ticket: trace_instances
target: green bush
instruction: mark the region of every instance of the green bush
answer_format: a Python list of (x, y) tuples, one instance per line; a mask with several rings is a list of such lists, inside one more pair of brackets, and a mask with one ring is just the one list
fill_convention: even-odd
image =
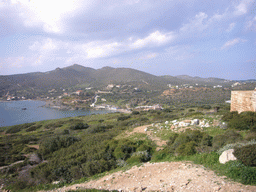
[(22, 128), (21, 127), (20, 125), (16, 125), (18, 126), (13, 126), (6, 130), (6, 133), (10, 134), (11, 133), (15, 133), (20, 132)]
[(34, 131), (42, 127), (42, 125), (34, 125), (26, 129), (26, 132), (29, 132)]
[(192, 155), (196, 153), (196, 147), (195, 149), (196, 143), (193, 141), (191, 141), (180, 145), (175, 151), (179, 156), (187, 156)]
[(76, 142), (81, 140), (80, 139), (75, 137), (69, 136), (55, 136), (57, 137), (52, 137), (45, 140), (40, 143), (40, 146), (39, 153), (43, 155), (49, 154), (62, 148), (66, 148), (70, 146)]
[(70, 127), (70, 129), (75, 130), (80, 130), (89, 128), (89, 125), (86, 123), (78, 123)]
[(237, 113), (239, 112), (228, 112), (230, 113), (226, 113), (221, 119), (228, 122), (228, 128), (232, 129), (241, 130), (256, 130), (256, 124), (255, 126), (256, 118), (256, 112), (243, 112), (239, 114)]
[(225, 175), (242, 183), (243, 184), (247, 184), (255, 185), (256, 183), (256, 169), (252, 167), (245, 166), (242, 162), (238, 161), (230, 161), (225, 164), (225, 168), (223, 168), (225, 173)]
[(216, 135), (213, 139), (212, 141), (213, 149), (216, 150), (217, 150), (224, 146), (224, 145), (238, 142), (242, 140), (242, 136), (238, 133), (234, 131), (230, 130), (227, 130), (224, 134), (220, 135)]
[(132, 111), (132, 115), (137, 115), (141, 113), (138, 111)]
[(208, 110), (212, 108), (210, 105), (202, 105), (201, 108), (205, 109), (209, 109)]
[(132, 156), (126, 161), (130, 164), (132, 164), (136, 162), (137, 163), (146, 162), (150, 160), (151, 159), (151, 155), (146, 151), (139, 151), (132, 154)]
[(225, 151), (230, 149), (234, 149), (235, 147), (238, 148), (245, 146), (256, 144), (256, 140), (251, 140), (247, 142), (239, 142), (231, 144), (228, 144), (223, 147), (216, 152), (220, 155)]
[(241, 147), (235, 147), (234, 152), (235, 157), (239, 160), (243, 162), (245, 165), (250, 166), (256, 166), (256, 144), (252, 144), (254, 145), (248, 145)]
[(117, 118), (117, 121), (122, 121), (126, 120), (130, 118), (130, 116), (122, 116), (124, 115), (120, 116)]

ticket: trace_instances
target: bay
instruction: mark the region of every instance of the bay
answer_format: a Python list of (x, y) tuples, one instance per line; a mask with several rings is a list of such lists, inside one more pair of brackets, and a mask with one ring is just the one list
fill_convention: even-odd
[(83, 116), (94, 114), (99, 114), (108, 113), (111, 111), (103, 110), (77, 110), (73, 111), (67, 110), (60, 110), (51, 108), (41, 107), (45, 105), (45, 101), (24, 100), (26, 101), (16, 101), (4, 102), (0, 102), (0, 127), (15, 125), (19, 124), (28, 123), (45, 120), (56, 119), (68, 117)]

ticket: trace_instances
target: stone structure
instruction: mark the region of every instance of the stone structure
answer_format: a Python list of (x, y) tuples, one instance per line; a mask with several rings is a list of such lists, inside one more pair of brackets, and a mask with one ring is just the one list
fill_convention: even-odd
[(238, 111), (238, 113), (240, 113), (246, 111), (251, 111), (256, 112), (256, 88), (255, 90), (249, 91), (232, 91), (231, 94), (231, 107), (230, 111)]

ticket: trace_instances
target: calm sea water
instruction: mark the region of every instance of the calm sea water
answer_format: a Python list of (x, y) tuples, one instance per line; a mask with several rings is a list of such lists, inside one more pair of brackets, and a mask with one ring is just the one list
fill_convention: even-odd
[[(30, 100), (28, 101), (18, 101), (4, 102), (0, 102), (0, 127), (7, 126), (16, 125), (18, 124), (29, 123), (37, 121), (53, 119), (57, 119), (61, 118), (79, 116), (84, 116), (94, 114), (99, 114), (108, 113), (111, 111), (103, 110), (98, 111), (90, 110), (92, 111), (86, 110), (75, 110), (77, 111), (61, 110), (56, 109), (41, 107), (46, 103), (42, 101), (34, 101)], [(26, 110), (22, 110), (22, 108), (26, 108)]]

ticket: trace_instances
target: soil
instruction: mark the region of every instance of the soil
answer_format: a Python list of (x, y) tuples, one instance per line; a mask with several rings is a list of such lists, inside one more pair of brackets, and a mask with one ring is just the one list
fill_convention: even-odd
[(160, 138), (153, 135), (152, 131), (148, 130), (147, 131), (145, 130), (149, 128), (148, 127), (152, 126), (150, 125), (146, 125), (142, 126), (139, 127), (135, 128), (134, 128), (132, 132), (128, 132), (128, 131), (126, 132), (124, 137), (127, 137), (135, 133), (141, 133), (146, 134), (149, 138), (150, 139), (154, 142), (155, 142), (157, 146), (158, 146), (156, 150), (160, 150), (163, 149), (163, 146), (166, 145), (167, 141), (161, 140)]
[(121, 171), (111, 174), (105, 176), (99, 179), (89, 181), (85, 183), (72, 185), (72, 186), (65, 187), (58, 189), (52, 190), (52, 192), (63, 192), (71, 190), (88, 189), (92, 188), (110, 190), (127, 191), (168, 191), (172, 192), (177, 191), (183, 192), (184, 191), (212, 192), (217, 191), (222, 192), (237, 191), (249, 192), (256, 191), (256, 186), (249, 186), (243, 185), (239, 183), (233, 182), (228, 180), (223, 177), (218, 176), (212, 171), (205, 168), (201, 165), (196, 165), (189, 162), (163, 162), (159, 163), (146, 163), (139, 167), (135, 166), (130, 169), (125, 171)]

